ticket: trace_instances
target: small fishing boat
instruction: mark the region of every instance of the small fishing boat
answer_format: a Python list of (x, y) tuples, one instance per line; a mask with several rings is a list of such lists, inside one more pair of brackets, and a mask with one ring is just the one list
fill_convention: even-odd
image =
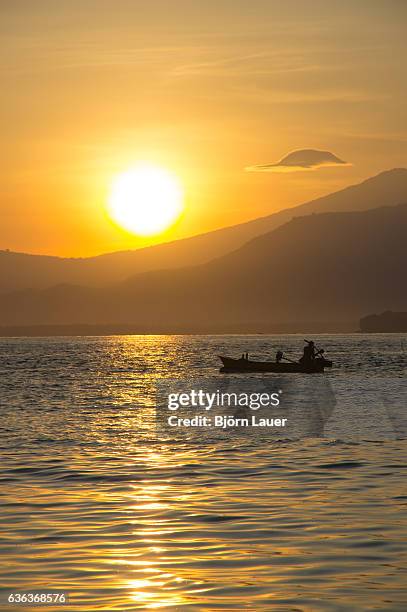
[(238, 359), (222, 356), (218, 356), (224, 366), (220, 368), (220, 372), (229, 373), (260, 372), (285, 373), (322, 373), (326, 367), (331, 368), (333, 362), (322, 357), (316, 358), (309, 362), (305, 363), (291, 361), (286, 363), (278, 362), (267, 362), (253, 361), (242, 357)]

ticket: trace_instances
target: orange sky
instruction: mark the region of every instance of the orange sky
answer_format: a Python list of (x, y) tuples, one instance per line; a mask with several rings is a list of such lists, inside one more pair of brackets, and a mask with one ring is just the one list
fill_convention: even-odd
[[(3, 0), (0, 6), (1, 56), (1, 149), (0, 248), (36, 253), (82, 256), (128, 248), (198, 233), (264, 215), (337, 189), (391, 167), (407, 166), (406, 94), (406, 3), (398, 0), (323, 1), (223, 0), (201, 2), (192, 0), (57, 0)], [(186, 195), (185, 214), (171, 230), (146, 242), (120, 229), (109, 220), (105, 206), (111, 179), (141, 159), (173, 170), (184, 184)], [(327, 149), (354, 165), (283, 174), (244, 172), (246, 166), (270, 163), (297, 148)]]

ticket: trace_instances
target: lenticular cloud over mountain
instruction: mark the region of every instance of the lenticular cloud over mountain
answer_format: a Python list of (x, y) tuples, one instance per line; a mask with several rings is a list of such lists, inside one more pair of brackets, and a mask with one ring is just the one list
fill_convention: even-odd
[(279, 161), (267, 164), (250, 166), (245, 168), (246, 171), (255, 172), (289, 172), (306, 170), (310, 170), (327, 166), (347, 166), (352, 165), (341, 159), (331, 152), (312, 149), (301, 149), (290, 152)]

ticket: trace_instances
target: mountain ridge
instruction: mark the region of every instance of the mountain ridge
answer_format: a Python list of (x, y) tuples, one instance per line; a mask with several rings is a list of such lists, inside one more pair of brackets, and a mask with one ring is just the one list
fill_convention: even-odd
[(324, 210), (328, 212), (338, 208), (343, 211), (355, 208), (365, 210), (382, 204), (395, 205), (407, 200), (407, 168), (396, 168), (382, 172), (359, 183), (299, 205), (286, 209), (236, 225), (229, 226), (194, 236), (139, 249), (108, 253), (86, 258), (66, 258), (49, 255), (33, 255), (9, 251), (0, 251), (0, 293), (26, 288), (45, 288), (63, 282), (100, 287), (122, 280), (139, 272), (184, 267), (186, 260), (192, 265), (208, 262), (212, 259), (235, 250), (254, 237), (274, 229), (300, 213), (310, 214)]
[(401, 282), (407, 265), (405, 238), (407, 226), (407, 203), (392, 207), (383, 207), (365, 211), (329, 212), (297, 217), (275, 230), (254, 238), (236, 250), (208, 263), (179, 269), (144, 272), (108, 288), (92, 288), (62, 284), (46, 290), (28, 290), (3, 296), (0, 306), (1, 325), (58, 325), (91, 324), (106, 325), (133, 324), (140, 328), (177, 330), (185, 333), (208, 324), (208, 329), (255, 329), (262, 330), (280, 327), (298, 331), (299, 321), (308, 326), (312, 321), (325, 331), (329, 321), (336, 321), (342, 329), (346, 323), (352, 331), (357, 329), (360, 316), (365, 312), (406, 309), (407, 301), (407, 286)]

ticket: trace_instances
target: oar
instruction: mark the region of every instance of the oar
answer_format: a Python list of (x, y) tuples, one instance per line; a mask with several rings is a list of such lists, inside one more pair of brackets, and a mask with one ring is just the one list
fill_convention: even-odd
[(299, 363), (295, 361), (284, 356), (282, 358), (286, 360), (291, 363), (297, 364)]
[[(316, 355), (320, 354), (322, 349), (318, 349), (315, 345), (314, 343), (315, 352), (316, 350), (315, 355)], [(306, 339), (304, 339), (304, 343), (305, 342), (309, 344), (312, 341), (310, 341)]]

